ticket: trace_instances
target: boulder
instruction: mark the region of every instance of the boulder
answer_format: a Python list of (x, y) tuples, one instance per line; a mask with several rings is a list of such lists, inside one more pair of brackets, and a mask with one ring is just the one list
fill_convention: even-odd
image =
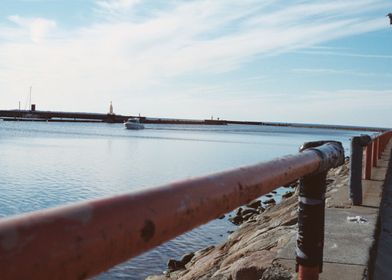
[(268, 205), (269, 204), (276, 204), (276, 203), (275, 199), (271, 198), (271, 199), (266, 200), (264, 203)]
[(181, 261), (178, 261), (174, 259), (169, 259), (167, 265), (168, 271), (172, 272), (175, 271), (179, 270), (180, 269), (184, 269), (185, 267), (182, 263)]
[(183, 255), (180, 261), (178, 261), (174, 259), (169, 259), (168, 263), (167, 264), (168, 271), (171, 272), (176, 271), (181, 269), (185, 269), (185, 265), (191, 261), (195, 254), (193, 252)]
[(242, 216), (241, 215), (238, 215), (234, 216), (230, 218), (229, 217), (229, 221), (233, 223), (234, 225), (238, 225), (242, 224), (243, 220)]
[(187, 254), (186, 254), (182, 256), (181, 261), (184, 266), (191, 261), (195, 254), (192, 252)]
[(250, 208), (256, 209), (260, 207), (261, 207), (261, 201), (259, 200), (254, 200), (252, 201), (246, 205), (249, 209)]
[(247, 208), (243, 210), (242, 213), (243, 218), (244, 216), (251, 213), (252, 214), (257, 214), (260, 212), (255, 209), (251, 208)]
[(259, 280), (263, 275), (263, 273), (272, 262), (276, 255), (268, 250), (262, 250), (260, 251), (256, 251), (245, 257), (241, 258), (231, 265), (231, 276), (233, 280)]
[(282, 198), (287, 198), (291, 197), (294, 193), (293, 191), (290, 191), (282, 195)]
[(247, 214), (242, 216), (243, 220), (246, 221), (248, 220), (253, 216), (255, 215), (253, 213), (249, 213)]

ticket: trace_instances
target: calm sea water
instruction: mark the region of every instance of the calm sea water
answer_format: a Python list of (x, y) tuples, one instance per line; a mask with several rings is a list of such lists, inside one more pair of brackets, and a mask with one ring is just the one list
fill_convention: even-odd
[[(320, 129), (235, 125), (219, 126), (147, 125), (145, 130), (135, 131), (124, 129), (122, 124), (85, 123), (6, 122), (0, 120), (0, 217), (4, 217), (82, 200), (106, 196), (154, 186), (181, 179), (254, 163), (297, 152), (299, 146), (306, 141), (323, 140), (335, 140), (343, 142), (348, 155), (349, 138), (362, 132)], [(147, 275), (163, 272), (168, 258), (180, 258), (182, 254), (224, 241), (228, 231), (234, 227), (227, 219), (213, 221), (160, 246), (128, 262), (121, 264), (95, 278), (100, 279), (142, 279)]]

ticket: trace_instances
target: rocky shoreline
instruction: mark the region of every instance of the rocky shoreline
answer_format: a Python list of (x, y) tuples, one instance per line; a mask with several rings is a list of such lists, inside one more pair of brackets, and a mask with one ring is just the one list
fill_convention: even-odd
[[(297, 220), (298, 184), (294, 183), (289, 188), (287, 194), (283, 195), (280, 203), (276, 204), (272, 198), (264, 202), (264, 208), (259, 200), (254, 201), (245, 206), (239, 208), (235, 211), (235, 215), (228, 219), (239, 226), (235, 231), (230, 234), (227, 241), (217, 246), (212, 246), (185, 255), (179, 260), (169, 260), (167, 270), (161, 275), (148, 276), (147, 280), (159, 280), (178, 279), (189, 280), (193, 279), (234, 280), (253, 280), (294, 279), (295, 271), (281, 265), (276, 261), (279, 251), (287, 245), (291, 238), (295, 237), (297, 230)], [(334, 200), (335, 193), (347, 191), (348, 185), (348, 159), (344, 165), (329, 171), (327, 179), (326, 207), (351, 207), (348, 203)]]

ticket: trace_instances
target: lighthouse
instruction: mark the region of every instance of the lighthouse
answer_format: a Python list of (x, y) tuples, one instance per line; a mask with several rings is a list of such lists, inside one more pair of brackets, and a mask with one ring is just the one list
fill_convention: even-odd
[(109, 111), (109, 115), (114, 115), (112, 101), (110, 101)]

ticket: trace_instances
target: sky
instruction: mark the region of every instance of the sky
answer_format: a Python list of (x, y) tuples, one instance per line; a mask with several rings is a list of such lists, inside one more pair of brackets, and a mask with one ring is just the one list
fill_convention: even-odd
[(185, 0), (0, 0), (0, 109), (17, 109), (20, 101), (22, 110), (28, 106), (29, 91), (32, 86), (32, 103), (37, 104), (37, 110), (92, 112), (107, 113), (111, 100), (116, 114), (199, 119), (217, 118), (221, 119), (392, 127), (392, 28), (386, 15), (392, 11), (391, 0), (316, 1), (294, 0)]

